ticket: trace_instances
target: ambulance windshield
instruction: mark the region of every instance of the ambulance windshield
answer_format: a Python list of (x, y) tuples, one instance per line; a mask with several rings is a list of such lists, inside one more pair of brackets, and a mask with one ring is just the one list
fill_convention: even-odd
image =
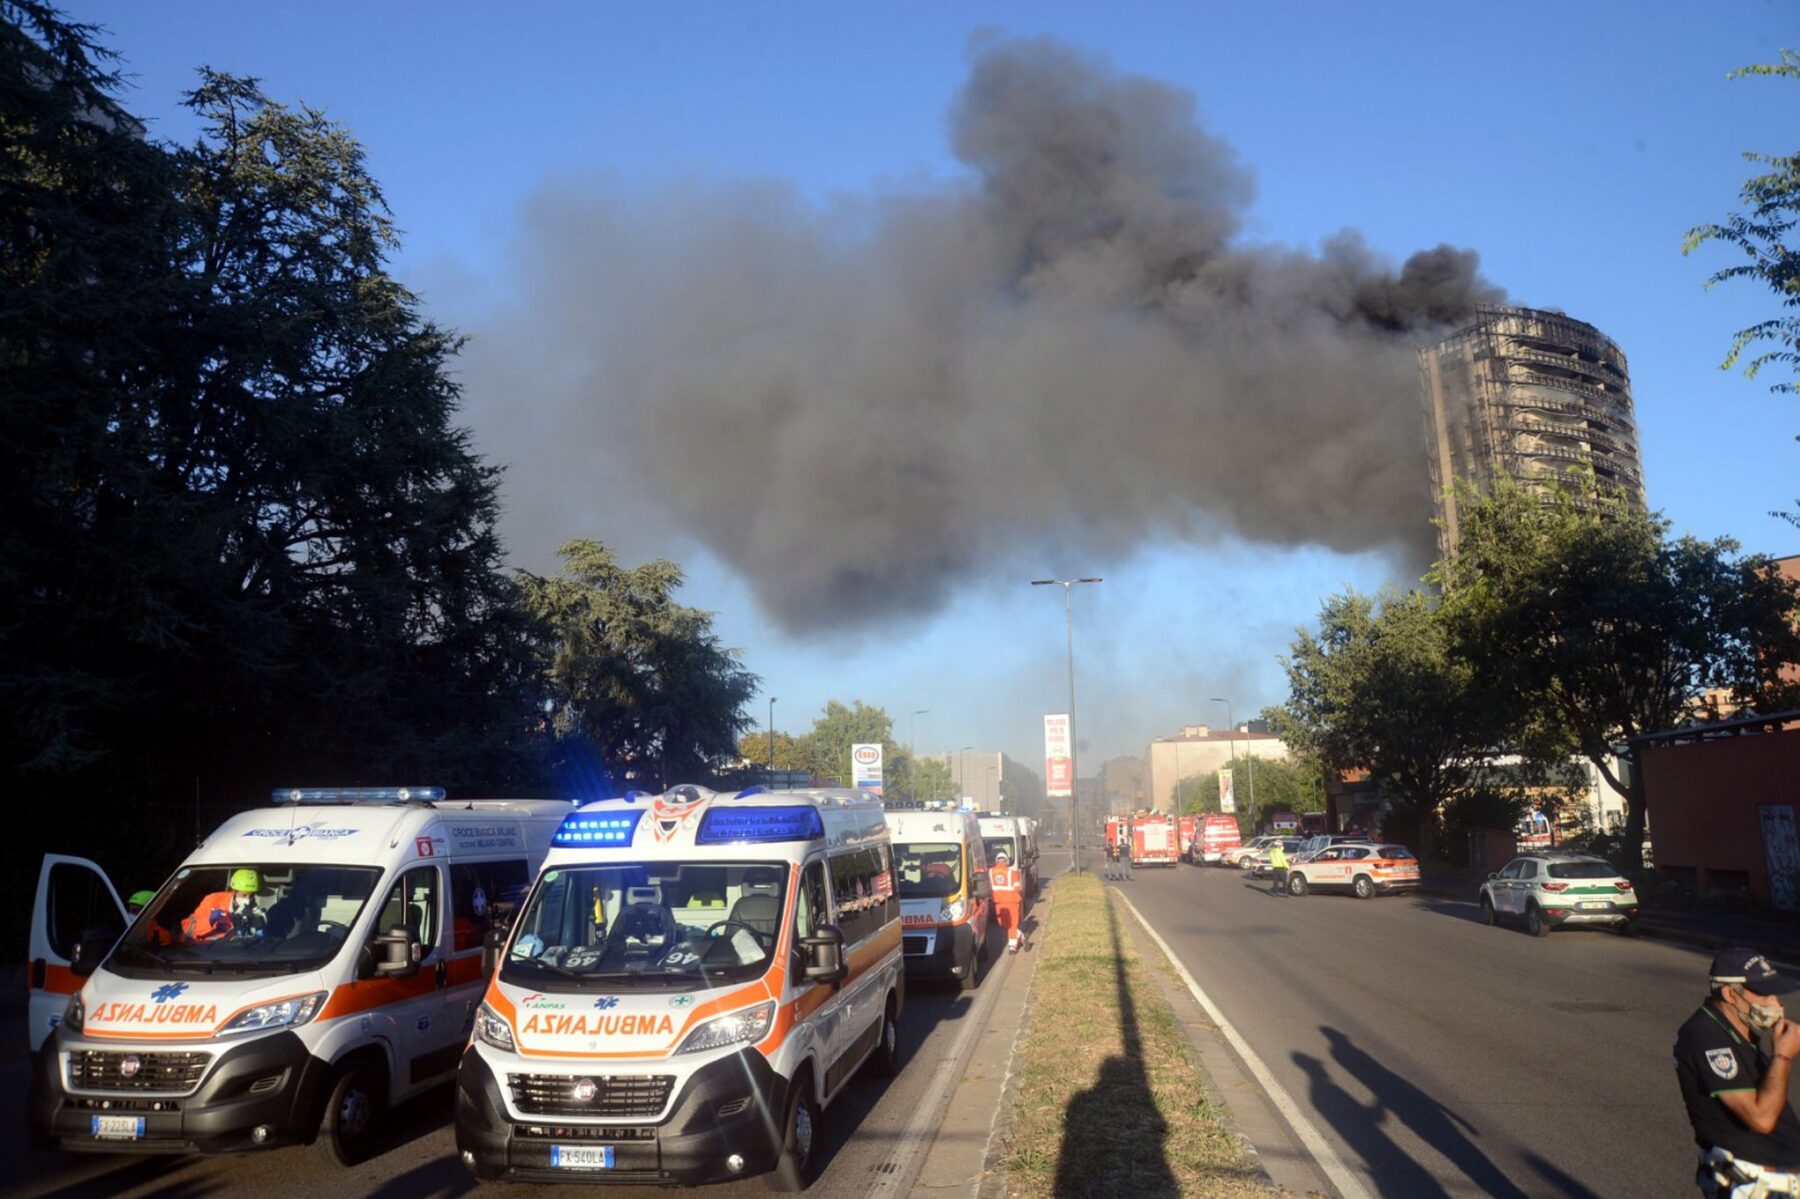
[(955, 843), (914, 843), (894, 845), (895, 854), (898, 864), (900, 898), (946, 898), (958, 894), (962, 889), (961, 846)]
[(247, 862), (184, 868), (145, 909), (120, 942), (108, 964), (131, 970), (178, 973), (247, 970), (297, 971), (319, 967), (337, 955), (382, 873), (377, 868), (283, 863), (278, 865)]
[(990, 862), (994, 861), (996, 855), (1002, 852), (1006, 853), (1013, 865), (1018, 865), (1020, 860), (1013, 837), (983, 837), (987, 857)]
[(758, 978), (771, 964), (784, 910), (789, 868), (782, 863), (658, 862), (585, 866), (546, 870), (519, 917), (502, 973), (503, 980), (536, 988), (554, 987), (558, 978), (615, 989), (689, 989)]

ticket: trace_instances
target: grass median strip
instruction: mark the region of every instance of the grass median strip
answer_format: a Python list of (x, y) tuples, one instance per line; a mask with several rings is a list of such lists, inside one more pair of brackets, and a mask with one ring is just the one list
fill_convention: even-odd
[(1264, 1183), (1225, 1124), (1188, 1052), (1182, 1032), (1119, 921), (1123, 916), (1100, 881), (1092, 875), (1063, 875), (1055, 885), (1055, 915), (1042, 940), (1032, 988), (1030, 1026), (1016, 1065), (1019, 1079), (1007, 1165), (1007, 1194), (1022, 1196), (1270, 1196), (1278, 1193)]

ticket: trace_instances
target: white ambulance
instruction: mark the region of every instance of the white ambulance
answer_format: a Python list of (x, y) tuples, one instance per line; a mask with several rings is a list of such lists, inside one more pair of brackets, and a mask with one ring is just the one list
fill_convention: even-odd
[(54, 855), (44, 858), (31, 924), (30, 1019), (35, 1062), (29, 1110), (33, 1139), (69, 1150), (166, 1154), (239, 1150), (311, 1142), (329, 1159), (348, 1165), (366, 1155), (383, 1108), (447, 1079), (456, 1070), (485, 981), (484, 938), (509, 889), (520, 899), (572, 804), (553, 800), (447, 801), (435, 788), (281, 791), (272, 806), (233, 816), (202, 842), (141, 912), (128, 921), (109, 881), (92, 862)]
[(475, 1022), (473, 1044), (462, 1060), (456, 1095), (456, 1142), (463, 1163), (479, 1178), (579, 1183), (693, 1184), (771, 1171), (778, 1189), (803, 1188), (817, 1166), (821, 1114), (864, 1063), (883, 1075), (896, 1070), (898, 1023), (904, 995), (900, 911), (890, 841), (879, 799), (855, 790), (718, 793), (683, 786), (660, 795), (587, 804), (566, 820), (513, 930)]
[(1009, 855), (1012, 866), (1020, 871), (1024, 885), (1022, 889), (1023, 901), (1028, 904), (1037, 897), (1039, 886), (1037, 866), (1038, 853), (1035, 834), (1036, 822), (1027, 817), (982, 812), (979, 816), (980, 832), (985, 844), (988, 861), (993, 862), (997, 854), (1003, 851)]
[(885, 815), (894, 847), (904, 930), (903, 943), (905, 966), (914, 977), (954, 978), (965, 991), (978, 987), (994, 914), (985, 847), (975, 815), (969, 811), (921, 810), (912, 804), (888, 802)]

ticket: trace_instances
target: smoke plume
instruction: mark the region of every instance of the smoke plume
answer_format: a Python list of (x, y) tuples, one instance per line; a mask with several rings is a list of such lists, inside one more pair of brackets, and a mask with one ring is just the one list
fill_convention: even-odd
[(1500, 293), (1478, 276), (1476, 254), (1444, 246), (1416, 253), (1396, 271), (1346, 231), (1313, 252), (1242, 244), (1240, 218), (1253, 197), (1252, 179), (1230, 146), (1198, 124), (1191, 95), (1046, 40), (990, 40), (972, 46), (970, 74), (947, 114), (951, 146), (970, 177), (959, 185), (879, 192), (819, 207), (781, 184), (691, 185), (647, 193), (588, 184), (547, 186), (525, 214), (521, 309), (476, 339), (467, 361), (470, 408), (485, 450), (507, 464), (508, 542), (529, 561), (564, 538), (648, 525), (698, 540), (748, 580), (771, 618), (790, 630), (848, 627), (938, 609), (956, 589), (1010, 570), (1074, 561), (1097, 568), (1161, 536), (1203, 541), (1228, 531), (1259, 542), (1392, 552), (1409, 563), (1428, 552), (1430, 503), (1413, 345)]

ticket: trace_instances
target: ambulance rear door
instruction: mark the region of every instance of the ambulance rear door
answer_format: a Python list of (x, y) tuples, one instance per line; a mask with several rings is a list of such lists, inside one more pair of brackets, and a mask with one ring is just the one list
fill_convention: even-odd
[(83, 985), (73, 968), (78, 947), (86, 940), (98, 946), (104, 938), (108, 949), (129, 924), (124, 906), (109, 879), (95, 863), (78, 857), (48, 854), (43, 857), (30, 923), (28, 982), (28, 1030), (30, 1049), (39, 1050), (60, 1021), (71, 997)]

